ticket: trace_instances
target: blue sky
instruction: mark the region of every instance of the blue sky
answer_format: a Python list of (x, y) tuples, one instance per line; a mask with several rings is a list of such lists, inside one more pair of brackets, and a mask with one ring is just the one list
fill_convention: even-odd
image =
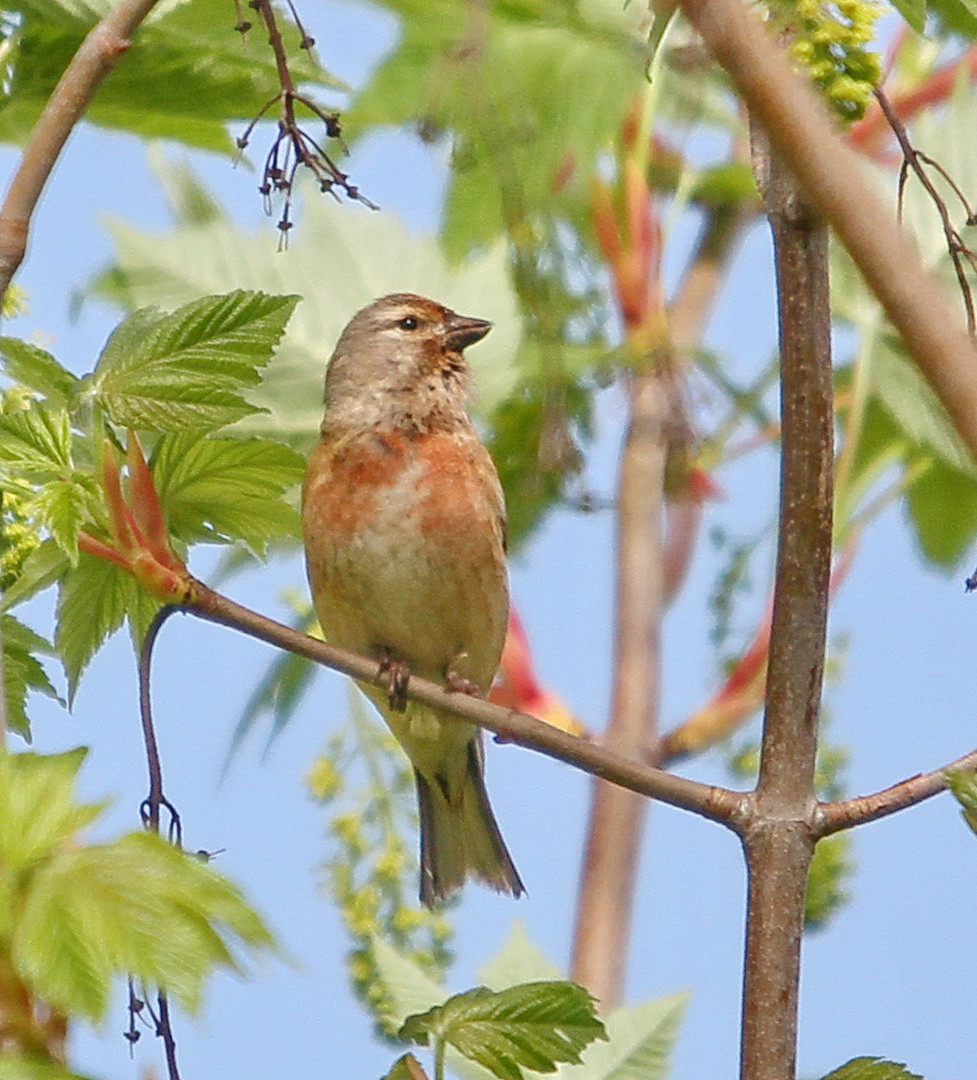
[[(396, 1054), (378, 1042), (345, 988), (344, 939), (334, 910), (319, 896), (318, 871), (325, 849), (323, 816), (304, 795), (303, 774), (346, 708), (342, 678), (321, 672), (299, 718), (264, 756), (261, 736), (248, 743), (222, 785), (218, 780), (233, 725), (271, 650), (221, 629), (180, 617), (164, 630), (156, 662), (156, 709), (169, 793), (183, 814), (188, 847), (225, 850), (219, 868), (242, 884), (298, 961), (269, 963), (250, 980), (219, 979), (200, 1018), (177, 1021), (184, 1076), (378, 1076)], [(977, 877), (977, 848), (950, 800), (943, 798), (857, 832), (852, 900), (826, 930), (805, 942), (800, 1066), (804, 1076), (818, 1076), (852, 1056), (875, 1053), (901, 1060), (931, 1080), (970, 1076), (977, 1049), (970, 974), (977, 959), (971, 897)], [(977, 666), (973, 661), (977, 598), (964, 597), (962, 572), (949, 577), (922, 568), (899, 512), (893, 509), (868, 534), (831, 615), (831, 635), (848, 637), (843, 675), (826, 695), (833, 739), (850, 747), (849, 789), (862, 794), (943, 763), (977, 745)], [(675, 1080), (735, 1076), (745, 874), (736, 841), (717, 826), (664, 807), (650, 808), (627, 985), (630, 1002), (690, 988), (693, 994), (675, 1057)], [(68, 319), (69, 297), (109, 261), (110, 244), (100, 222), (109, 214), (147, 228), (166, 226), (164, 205), (137, 141), (83, 128), (72, 140), (37, 214), (30, 253), (18, 281), (30, 293), (31, 313), (6, 327), (9, 334), (42, 334), (56, 355), (78, 371), (89, 370), (118, 313), (88, 301), (76, 322)], [(556, 963), (566, 964), (589, 782), (570, 769), (513, 747), (490, 747), (488, 787), (530, 896), (517, 903), (471, 887), (457, 913), (459, 961), (451, 989), (472, 985), (475, 969), (500, 947), (517, 917)], [(513, 593), (531, 637), (541, 675), (596, 730), (603, 725), (609, 691), (612, 525), (610, 515), (558, 512), (512, 568)], [(135, 671), (127, 638), (118, 635), (92, 665), (71, 715), (40, 701), (35, 720), (36, 746), (45, 750), (87, 743), (93, 750), (83, 778), (87, 796), (114, 796), (107, 832), (135, 828), (146, 782), (137, 725)], [(662, 720), (668, 726), (704, 700), (717, 677), (703, 604), (719, 563), (704, 539), (685, 590), (667, 620)], [(767, 361), (776, 332), (768, 241), (760, 228), (751, 232), (709, 331), (709, 342), (741, 373)], [(391, 142), (380, 137), (359, 150), (349, 170), (371, 197), (419, 231), (436, 222), (441, 176), (429, 153), (398, 139), (396, 176), (388, 166)], [(389, 19), (364, 19), (352, 4), (330, 3), (307, 13), (327, 66), (354, 82), (393, 37)], [(774, 456), (761, 455), (720, 472), (725, 498), (708, 512), (747, 536), (769, 518), (777, 496)], [(110, 1080), (134, 1075), (121, 1034), (126, 1022), (122, 998), (103, 1034), (76, 1036), (76, 1068)], [(597, 440), (587, 467), (587, 481), (598, 493), (611, 493), (625, 407), (615, 391), (599, 399)], [(194, 161), (243, 224), (263, 223), (253, 175), (203, 156)], [(283, 588), (305, 584), (298, 558), (233, 581), (234, 598), (275, 615)], [(729, 782), (718, 753), (688, 764), (687, 774), (712, 782)], [(148, 1034), (136, 1058), (161, 1065)], [(204, 552), (192, 569), (206, 580), (213, 556)], [(763, 603), (766, 585), (758, 581), (754, 609)], [(7, 150), (0, 159), (8, 172), (16, 158)]]

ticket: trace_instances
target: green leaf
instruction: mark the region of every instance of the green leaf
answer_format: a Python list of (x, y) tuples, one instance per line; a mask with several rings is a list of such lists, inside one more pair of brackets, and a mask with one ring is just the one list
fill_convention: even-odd
[(482, 987), (454, 996), (423, 1014), (409, 1016), (398, 1033), (404, 1040), (427, 1045), (430, 1039), (451, 1045), (467, 1058), (486, 1068), (502, 1080), (524, 1080), (523, 1069), (539, 1072), (555, 1072), (559, 1062), (579, 1063), (581, 1051), (596, 1038), (607, 1038), (604, 1026), (595, 1016), (593, 999), (585, 989), (573, 983), (547, 981), (523, 984), (496, 993)]
[(520, 919), (515, 919), (509, 936), (499, 953), (479, 969), (478, 977), (489, 989), (500, 990), (517, 984), (547, 980), (559, 980), (563, 974), (559, 968), (548, 960), (529, 938), (524, 922)]
[(382, 1080), (429, 1080), (426, 1073), (414, 1055), (409, 1052), (400, 1056)]
[(429, 977), (418, 964), (408, 958), (380, 937), (374, 937), (371, 944), (372, 958), (387, 993), (390, 1006), (389, 1020), (393, 1026), (400, 1027), (411, 1014), (418, 1013), (444, 1001), (445, 989)]
[(679, 993), (657, 1000), (615, 1010), (606, 1018), (607, 1042), (595, 1042), (584, 1051), (582, 1064), (560, 1068), (561, 1080), (666, 1080), (669, 1074), (673, 1049), (690, 995), (686, 993)]
[[(122, 62), (100, 86), (84, 117), (88, 122), (154, 139), (173, 138), (192, 146), (228, 154), (238, 152), (227, 128), (227, 121), (248, 121), (280, 88), (272, 50), (247, 44), (232, 30), (235, 13), (217, 0), (161, 3), (145, 20)], [(62, 72), (95, 21), (111, 8), (100, 0), (84, 3), (67, 0), (20, 1), (7, 8), (18, 13), (17, 48), (6, 56), (7, 89), (4, 108), (0, 112), (0, 140), (21, 142), (31, 129)], [(306, 51), (298, 48), (299, 36), (294, 24), (281, 10), (277, 14), (289, 54), (289, 64), (297, 83), (337, 86)]]
[(118, 425), (164, 431), (219, 428), (260, 409), (243, 398), (242, 391), (260, 383), (260, 369), (267, 363), (299, 298), (295, 296), (274, 296), (240, 290), (223, 296), (211, 296), (193, 301), (167, 316), (151, 310), (139, 311), (119, 327), (108, 342), (98, 362), (93, 381), (94, 399)]
[(137, 643), (160, 602), (141, 589), (130, 574), (115, 563), (82, 553), (76, 566), (70, 568), (61, 580), (56, 618), (55, 644), (68, 680), (68, 701), (72, 701), (84, 669), (105, 640), (118, 629), (126, 615), (130, 616)]
[(0, 602), (0, 611), (8, 610), (30, 598), (51, 585), (61, 577), (68, 568), (69, 562), (65, 553), (53, 539), (46, 539), (29, 554), (21, 566), (19, 575), (14, 583), (7, 588)]
[(503, 244), (484, 251), (456, 270), (449, 267), (434, 238), (413, 236), (393, 214), (365, 215), (312, 195), (300, 206), (299, 225), (291, 235), (287, 259), (276, 253), (277, 238), (268, 227), (249, 235), (226, 219), (203, 225), (187, 225), (165, 233), (141, 232), (118, 223), (109, 226), (116, 245), (117, 268), (93, 286), (95, 292), (131, 309), (153, 304), (170, 309), (205, 294), (243, 288), (305, 295), (260, 385), (247, 395), (250, 402), (268, 411), (248, 416), (236, 425), (235, 433), (258, 434), (308, 449), (316, 436), (321, 418), (323, 377), (330, 351), (352, 314), (372, 299), (395, 291), (412, 291), (431, 296), (462, 313), (487, 318), (495, 324), (490, 335), (468, 354), (475, 376), (475, 410), (484, 416), (510, 393), (517, 376), (516, 361), (521, 331), (519, 310), (508, 274), (508, 255)]
[(903, 1064), (891, 1062), (878, 1057), (866, 1057), (855, 1058), (823, 1077), (822, 1080), (924, 1080), (919, 1075), (909, 1072)]
[(822, 930), (832, 917), (849, 898), (845, 883), (853, 875), (855, 868), (851, 854), (852, 838), (849, 832), (840, 832), (824, 838), (817, 844), (809, 872), (805, 895), (804, 924), (806, 930)]
[(977, 832), (977, 777), (973, 772), (964, 770), (947, 770), (944, 774), (949, 789), (960, 805), (963, 818), (972, 831)]
[(273, 944), (270, 933), (236, 887), (196, 857), (183, 853), (152, 833), (127, 834), (112, 844), (66, 849), (43, 865), (32, 878), (12, 939), (12, 959), (19, 972), (41, 997), (66, 1013), (102, 1019), (109, 1004), (113, 978), (126, 972), (170, 993), (189, 1011), (198, 1008), (204, 979), (219, 967), (242, 970), (234, 951), (240, 948), (267, 949)]
[(169, 529), (187, 543), (200, 540), (224, 542), (242, 541), (258, 554), (264, 553), (270, 540), (298, 537), (300, 525), (296, 508), (282, 497), (301, 482), (306, 460), (288, 446), (260, 439), (202, 438), (196, 431), (162, 437), (153, 454), (151, 466)]
[[(78, 772), (87, 752), (83, 747), (55, 755), (0, 752), (0, 876), (28, 870), (42, 863), (66, 845), (77, 840), (77, 834), (99, 816), (105, 804), (80, 804), (75, 801), (74, 786)], [(5, 922), (11, 917), (5, 913), (2, 917)]]
[(90, 478), (74, 472), (71, 477), (61, 478), (45, 484), (29, 502), (30, 515), (47, 528), (59, 546), (73, 564), (77, 561), (79, 533), (86, 524), (90, 523), (94, 515), (95, 496)]
[(13, 337), (0, 337), (0, 354), (4, 359), (4, 367), (7, 374), (13, 381), (35, 391), (53, 405), (69, 408), (76, 402), (82, 381), (66, 369), (48, 352), (36, 346)]
[(970, 549), (977, 534), (977, 477), (969, 473), (965, 474), (937, 459), (908, 487), (907, 504), (914, 530), (923, 555), (931, 562), (946, 569), (954, 569)]
[(91, 1076), (84, 1076), (68, 1070), (48, 1060), (40, 1058), (14, 1057), (5, 1055), (0, 1058), (0, 1080), (92, 1080)]
[(71, 470), (71, 435), (68, 415), (65, 410), (53, 408), (39, 401), (33, 401), (27, 408), (0, 415), (0, 475), (22, 475), (47, 478), (56, 477)]
[(10, 729), (16, 732), (26, 740), (30, 741), (30, 725), (26, 710), (27, 691), (38, 692), (60, 702), (60, 698), (43, 667), (35, 654), (49, 655), (54, 651), (49, 643), (10, 615), (3, 615), (0, 619), (0, 633), (3, 649), (3, 676), (7, 710), (7, 723)]
[(924, 33), (927, 7), (926, 0), (892, 0), (893, 6), (903, 17), (911, 28), (920, 34)]

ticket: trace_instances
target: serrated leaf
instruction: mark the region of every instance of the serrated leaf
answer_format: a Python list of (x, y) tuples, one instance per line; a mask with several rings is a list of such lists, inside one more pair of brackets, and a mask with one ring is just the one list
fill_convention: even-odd
[(4, 614), (0, 619), (0, 634), (3, 650), (3, 678), (7, 710), (6, 715), (8, 727), (30, 742), (30, 725), (26, 707), (28, 691), (37, 692), (60, 702), (60, 698), (36, 654), (50, 655), (53, 651), (49, 643), (12, 616)]
[(54, 540), (46, 539), (30, 553), (21, 566), (19, 575), (14, 583), (8, 587), (0, 601), (0, 611), (6, 611), (28, 599), (57, 581), (68, 568), (69, 562), (64, 552)]
[(584, 988), (569, 982), (545, 981), (519, 985), (496, 993), (482, 987), (454, 996), (423, 1014), (408, 1017), (398, 1033), (401, 1038), (426, 1046), (431, 1038), (452, 1046), (464, 1056), (487, 1069), (502, 1080), (524, 1080), (523, 1068), (538, 1072), (554, 1072), (560, 1062), (579, 1063), (581, 1051), (596, 1038), (607, 1038), (604, 1026), (594, 1013), (594, 1000)]
[(70, 1014), (81, 1014), (97, 1021), (105, 1015), (115, 975), (127, 973), (170, 992), (189, 1011), (198, 1007), (204, 979), (217, 967), (241, 970), (233, 950), (243, 945), (253, 949), (268, 949), (273, 939), (259, 916), (247, 905), (238, 889), (208, 866), (150, 833), (128, 834), (112, 844), (64, 850), (41, 867), (33, 877), (13, 934), (11, 954), (16, 968), (41, 998)]
[(299, 297), (270, 295), (239, 290), (229, 294), (198, 299), (165, 316), (151, 310), (138, 312), (123, 323), (109, 340), (99, 360), (93, 379), (93, 398), (118, 425), (162, 431), (213, 430), (260, 410), (245, 399), (243, 391), (260, 383), (260, 370), (269, 360)]
[(75, 801), (74, 786), (78, 772), (87, 752), (83, 747), (69, 752), (53, 755), (0, 753), (0, 865), (4, 872), (28, 870), (49, 858), (66, 844), (76, 839), (78, 832), (97, 818), (103, 809), (101, 804), (80, 804)]
[(43, 396), (50, 404), (70, 408), (74, 403), (80, 390), (81, 380), (66, 369), (48, 352), (34, 345), (13, 337), (0, 337), (0, 353), (4, 360), (4, 369), (12, 381), (27, 387)]
[(690, 995), (686, 993), (679, 993), (657, 1000), (617, 1009), (605, 1018), (607, 1042), (593, 1042), (583, 1053), (581, 1065), (564, 1065), (560, 1070), (561, 1080), (664, 1080), (669, 1074), (673, 1049)]
[(299, 522), (296, 508), (285, 501), (283, 496), (301, 482), (306, 460), (286, 445), (259, 439), (218, 439), (193, 432), (164, 436), (152, 454), (151, 467), (168, 526), (175, 535), (187, 542), (197, 541), (242, 542), (259, 554), (264, 554), (270, 540), (298, 537)]
[(853, 1059), (825, 1076), (821, 1080), (924, 1080), (919, 1075), (911, 1073), (903, 1064), (891, 1062), (878, 1057), (870, 1057), (866, 1056)]
[(77, 564), (61, 578), (56, 617), (55, 644), (68, 680), (68, 700), (72, 701), (84, 669), (106, 638), (118, 629), (127, 613), (131, 613), (142, 627), (146, 625), (148, 608), (158, 609), (160, 602), (141, 589), (130, 574), (115, 563), (81, 553)]
[(0, 415), (0, 474), (48, 477), (57, 476), (71, 470), (71, 435), (68, 415), (65, 410), (50, 407), (44, 403), (34, 400), (27, 408)]
[(31, 516), (47, 528), (58, 545), (73, 563), (77, 560), (79, 531), (92, 519), (93, 494), (84, 478), (73, 476), (51, 481), (43, 486), (29, 502)]

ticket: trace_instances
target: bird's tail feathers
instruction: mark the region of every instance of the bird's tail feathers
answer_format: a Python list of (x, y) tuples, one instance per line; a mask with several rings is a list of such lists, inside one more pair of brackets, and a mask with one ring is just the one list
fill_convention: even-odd
[(519, 897), (525, 889), (503, 839), (489, 802), (476, 743), (470, 743), (467, 771), (461, 787), (454, 791), (436, 781), (432, 783), (415, 769), (420, 815), (421, 849), (421, 901), (430, 908), (448, 898), (462, 887), (467, 877), (471, 876), (499, 892)]

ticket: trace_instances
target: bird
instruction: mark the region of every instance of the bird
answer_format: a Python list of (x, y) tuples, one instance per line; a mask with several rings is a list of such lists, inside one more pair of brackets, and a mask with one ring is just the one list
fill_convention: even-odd
[(483, 739), (478, 728), (404, 696), (410, 675), (441, 683), (449, 689), (485, 696), (497, 672), (506, 632), (509, 599), (506, 560), (506, 517), (503, 493), (494, 464), (466, 409), (472, 378), (463, 350), (484, 338), (493, 324), (483, 319), (463, 316), (430, 299), (405, 292), (380, 297), (357, 312), (343, 330), (326, 369), (321, 435), (309, 458), (302, 494), (303, 533), (310, 590), (322, 632), (328, 643), (377, 660), (388, 690), (360, 683), (411, 761), (416, 782), (420, 824), (420, 900), (433, 908), (459, 891), (469, 877), (516, 898), (526, 891), (503, 839), (485, 789)]

